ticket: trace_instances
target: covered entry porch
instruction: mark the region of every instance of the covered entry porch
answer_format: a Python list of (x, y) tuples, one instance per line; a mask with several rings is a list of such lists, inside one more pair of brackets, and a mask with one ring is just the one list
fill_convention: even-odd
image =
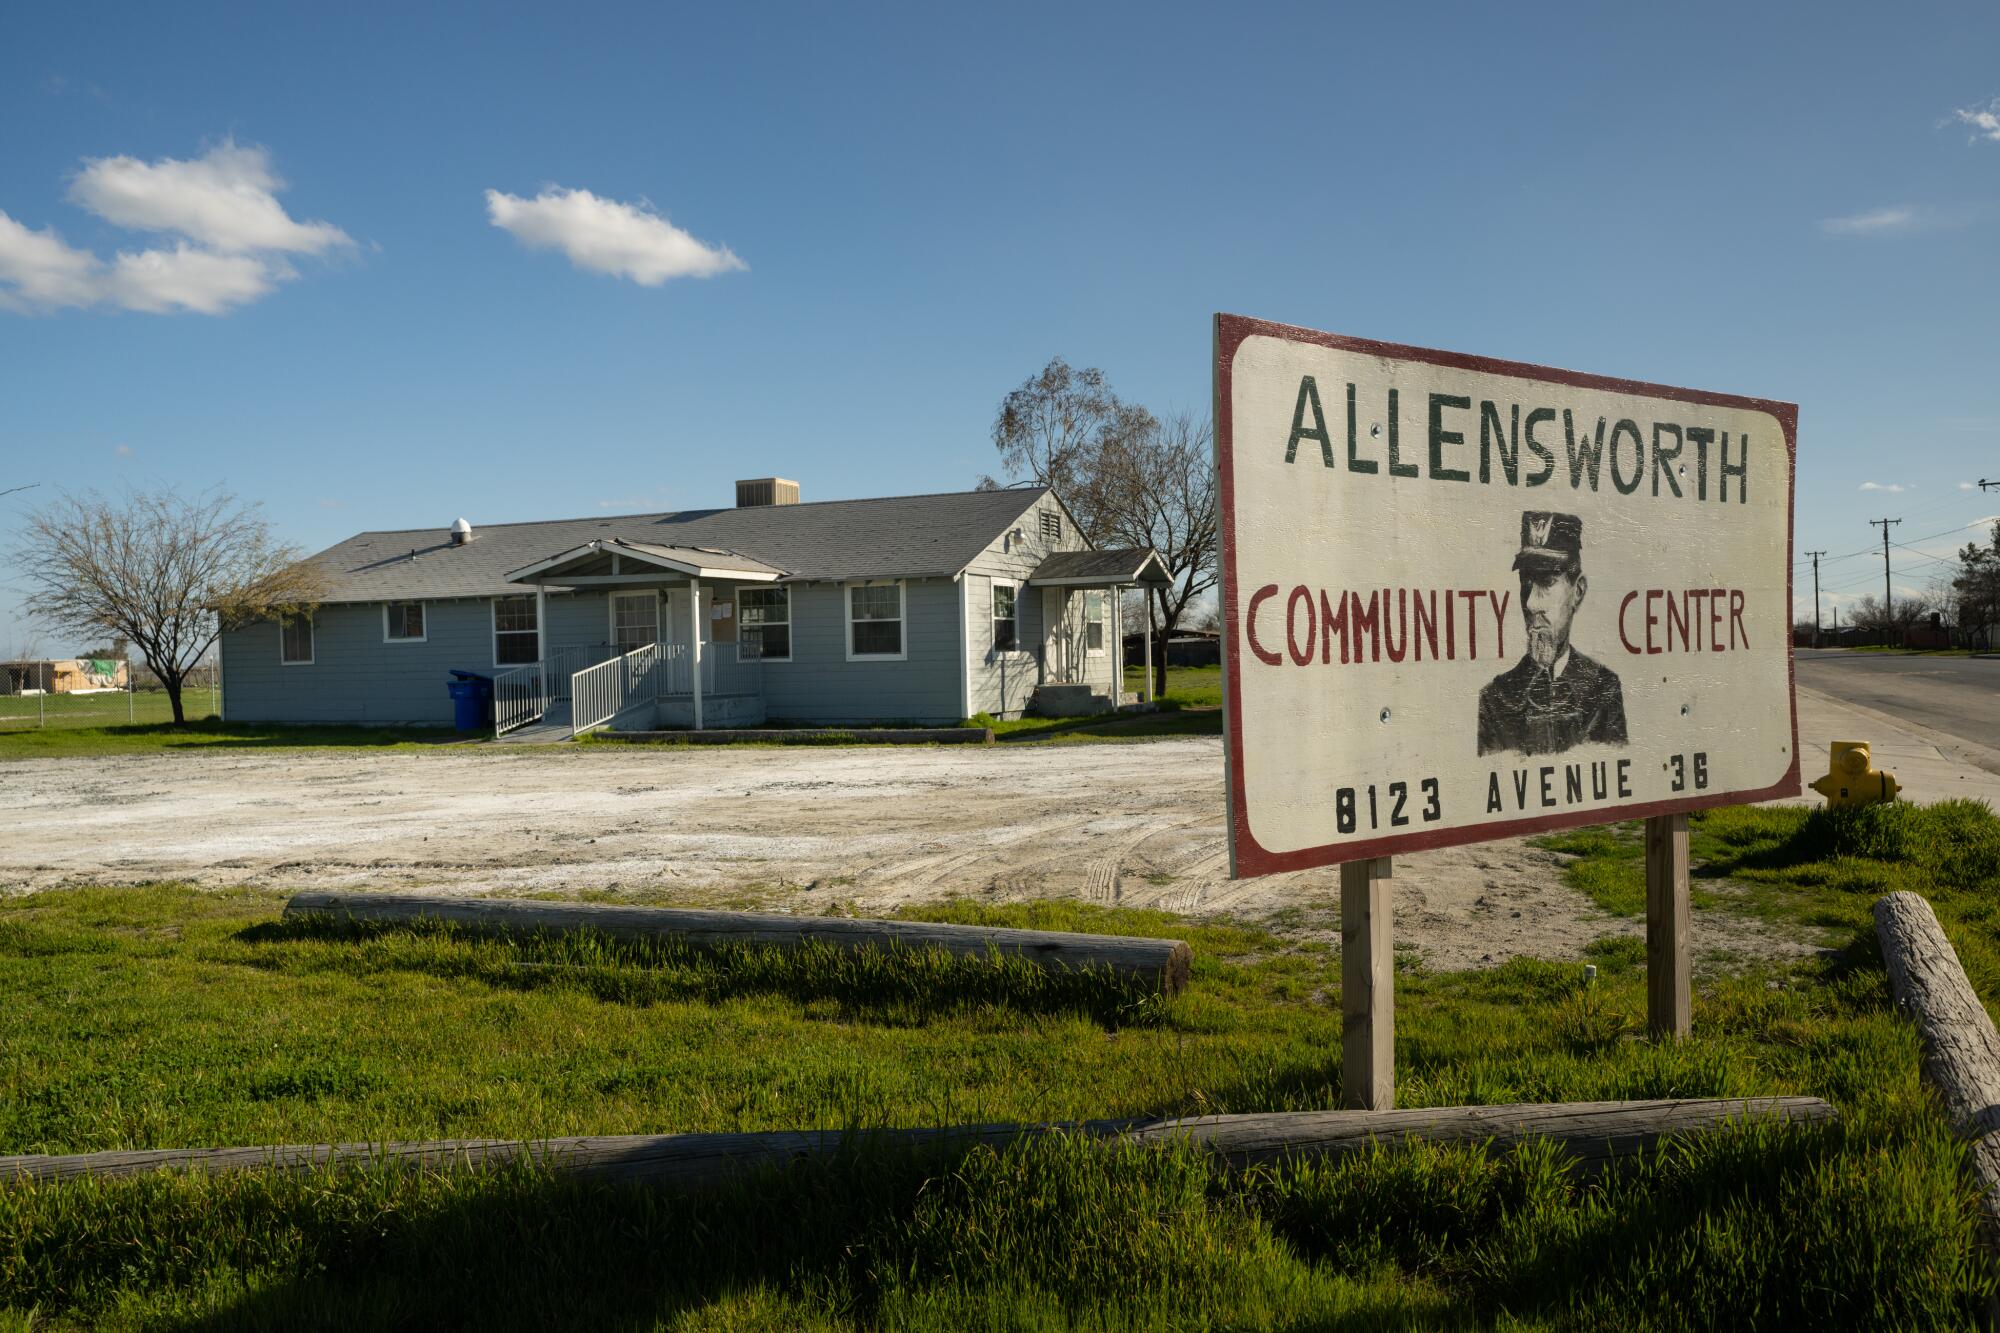
[[(725, 551), (601, 539), (558, 553), (508, 574), (508, 581), (534, 591), (537, 660), (500, 673), (495, 680), (495, 736), (518, 739), (565, 739), (607, 726), (634, 728), (757, 726), (765, 717), (760, 653), (743, 651), (746, 642), (761, 645), (762, 623), (742, 591), (774, 584), (783, 571)], [(550, 593), (601, 595), (605, 623), (602, 641), (580, 642), (551, 633)]]
[[(1030, 706), (1033, 711), (1052, 716), (1074, 716), (1113, 711), (1122, 706), (1124, 673), (1122, 596), (1127, 589), (1151, 590), (1172, 583), (1159, 554), (1149, 548), (1059, 552), (1046, 557), (1026, 579), (1026, 596), (1038, 599), (1042, 634), (1038, 647), (1042, 676)], [(1109, 683), (1092, 679), (1091, 660), (1109, 658)], [(1150, 663), (1152, 651), (1151, 614), (1143, 618), (1145, 660)], [(1154, 702), (1153, 672), (1147, 670), (1141, 693), (1144, 702)]]

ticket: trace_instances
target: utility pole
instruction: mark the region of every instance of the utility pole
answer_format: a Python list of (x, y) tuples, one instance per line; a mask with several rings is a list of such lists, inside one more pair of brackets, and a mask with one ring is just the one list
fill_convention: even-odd
[(1827, 554), (1824, 550), (1805, 552), (1812, 561), (1815, 587), (1815, 629), (1813, 646), (1816, 650), (1821, 647), (1821, 622), (1819, 564), (1820, 558)]
[(1980, 479), (1977, 483), (1982, 492), (1986, 490), (2000, 488), (2000, 481), (1984, 479)]
[(1903, 520), (1886, 518), (1882, 520), (1869, 520), (1871, 526), (1881, 526), (1883, 535), (1883, 552), (1885, 568), (1884, 628), (1885, 644), (1893, 625), (1890, 561), (1890, 548), (1889, 530), (1890, 526), (1897, 525)]

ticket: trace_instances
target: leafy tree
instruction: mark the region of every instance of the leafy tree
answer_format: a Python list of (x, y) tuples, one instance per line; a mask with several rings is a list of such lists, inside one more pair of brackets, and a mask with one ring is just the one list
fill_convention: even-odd
[(298, 560), (296, 550), (276, 543), (258, 508), (217, 489), (189, 498), (171, 490), (107, 498), (95, 492), (64, 493), (27, 518), (13, 562), (28, 588), (26, 612), (78, 637), (120, 636), (138, 648), (169, 697), (175, 724), (184, 723), (183, 683), (226, 626), (266, 616), (309, 614), (325, 591), (320, 570)]
[(1959, 567), (1950, 582), (1956, 602), (1958, 623), (1969, 628), (1976, 627), (1983, 634), (2000, 620), (2000, 523), (1995, 523), (1991, 531), (1988, 544), (1968, 543), (1959, 554)]

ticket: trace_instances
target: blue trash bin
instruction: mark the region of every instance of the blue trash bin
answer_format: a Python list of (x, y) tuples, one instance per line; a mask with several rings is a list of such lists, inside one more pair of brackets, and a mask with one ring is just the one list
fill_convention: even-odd
[(450, 673), (453, 678), (447, 685), (448, 693), (453, 702), (455, 730), (474, 731), (493, 725), (493, 678), (477, 673), (454, 669)]

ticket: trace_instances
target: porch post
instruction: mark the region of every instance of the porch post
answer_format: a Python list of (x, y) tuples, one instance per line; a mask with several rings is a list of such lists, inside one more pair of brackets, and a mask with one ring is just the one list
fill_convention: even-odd
[(1122, 601), (1122, 585), (1113, 584), (1109, 591), (1111, 603), (1111, 631), (1113, 640), (1112, 673), (1113, 681), (1112, 700), (1114, 713), (1122, 704), (1123, 678)]
[(1144, 642), (1144, 699), (1149, 704), (1155, 702), (1155, 673), (1153, 659), (1152, 634), (1152, 600), (1149, 588), (1142, 584), (1141, 589), (1145, 589), (1146, 611), (1143, 624)]
[(549, 657), (548, 648), (548, 631), (546, 615), (546, 595), (544, 583), (538, 575), (535, 582), (536, 614), (538, 654), (537, 664), (544, 676), (544, 687), (546, 687), (546, 663)]
[(690, 577), (691, 628), (690, 651), (693, 727), (697, 730), (704, 729), (701, 662), (701, 626), (702, 622), (701, 587), (698, 578)]

